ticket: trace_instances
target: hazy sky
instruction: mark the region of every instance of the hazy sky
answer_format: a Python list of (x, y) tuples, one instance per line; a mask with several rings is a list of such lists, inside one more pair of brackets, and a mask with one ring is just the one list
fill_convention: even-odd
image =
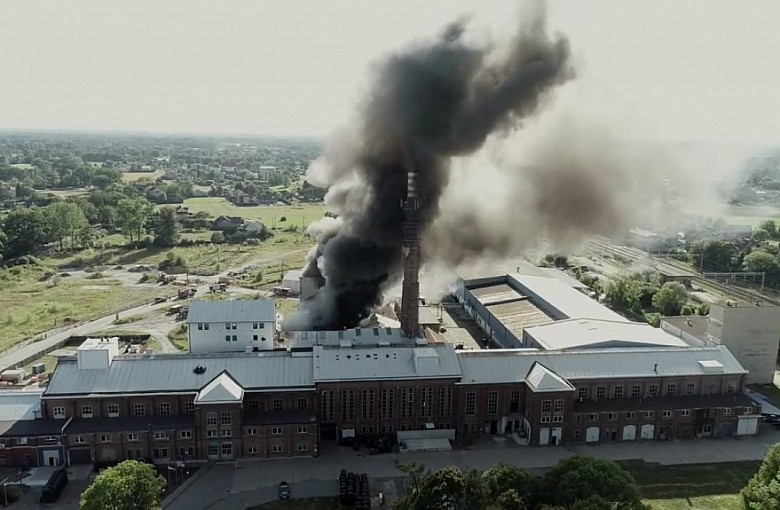
[[(502, 0), (211, 0), (56, 1), (2, 0), (0, 7), (0, 128), (95, 129), (192, 132), (323, 135), (345, 122), (366, 83), (369, 63), (412, 40), (430, 36), (460, 14), (471, 13), (486, 33), (502, 33), (516, 17), (518, 2)], [(589, 112), (631, 119), (645, 135), (668, 139), (725, 140), (771, 143), (780, 141), (780, 51), (780, 1), (692, 1), (573, 0), (550, 2), (550, 24), (570, 37), (579, 77), (572, 89), (570, 103)]]

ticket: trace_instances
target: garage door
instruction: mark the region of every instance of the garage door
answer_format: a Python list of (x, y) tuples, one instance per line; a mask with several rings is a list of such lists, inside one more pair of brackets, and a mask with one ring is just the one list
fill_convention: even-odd
[(586, 442), (597, 442), (599, 441), (599, 437), (600, 431), (599, 427), (590, 427), (586, 429)]
[(636, 438), (636, 425), (627, 425), (623, 427), (622, 440), (625, 441), (634, 441)]
[(539, 444), (542, 445), (548, 445), (549, 443), (550, 433), (550, 429), (548, 428), (541, 428), (539, 432)]
[(83, 465), (92, 463), (92, 457), (91, 453), (90, 448), (72, 448), (69, 450), (70, 464), (75, 465)]
[(739, 419), (737, 430), (737, 435), (755, 435), (757, 432), (758, 421), (758, 417), (745, 418), (741, 417)]
[(647, 425), (642, 425), (641, 430), (641, 439), (646, 440), (650, 440), (654, 439), (654, 434), (655, 428), (653, 424), (645, 424)]

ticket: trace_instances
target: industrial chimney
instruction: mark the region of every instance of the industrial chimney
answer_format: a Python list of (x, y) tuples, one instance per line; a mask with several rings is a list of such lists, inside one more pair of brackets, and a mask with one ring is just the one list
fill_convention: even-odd
[(420, 256), (419, 241), (419, 209), (420, 205), (417, 186), (417, 173), (413, 167), (408, 173), (407, 180), (407, 196), (402, 205), (404, 214), (402, 251), (404, 258), (404, 273), (403, 280), (400, 318), (401, 328), (406, 337), (413, 338), (420, 336), (419, 329), (419, 312), (418, 308), (419, 294), (419, 260)]

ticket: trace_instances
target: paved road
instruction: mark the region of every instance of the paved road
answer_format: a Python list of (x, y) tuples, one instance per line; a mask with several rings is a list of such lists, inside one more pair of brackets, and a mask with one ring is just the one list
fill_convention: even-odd
[(428, 469), (437, 469), (452, 464), (463, 470), (482, 469), (502, 462), (534, 470), (542, 470), (552, 466), (565, 457), (581, 454), (612, 460), (641, 460), (669, 465), (754, 460), (762, 459), (770, 446), (780, 441), (780, 431), (770, 428), (763, 428), (760, 436), (729, 439), (628, 443), (567, 447), (520, 447), (510, 440), (482, 443), (474, 449), (399, 455), (371, 455), (335, 447), (324, 447), (320, 457), (301, 459), (247, 460), (234, 464), (219, 464), (210, 468), (206, 475), (208, 483), (194, 484), (175, 500), (166, 502), (165, 510), (192, 510), (196, 508), (214, 510), (230, 510), (244, 508), (277, 499), (276, 489), (279, 482), (284, 480), (291, 484), (291, 492), (297, 497), (319, 497), (336, 495), (338, 489), (337, 478), (341, 469), (369, 473), (372, 494), (377, 491), (373, 480), (399, 480), (401, 475), (395, 466), (394, 460), (423, 462)]
[[(80, 336), (87, 335), (92, 332), (102, 330), (112, 326), (118, 314), (112, 314), (70, 327), (53, 329), (37, 335), (38, 341), (29, 340), (12, 349), (3, 352), (0, 356), (0, 372), (10, 367), (17, 366), (24, 360), (38, 353), (49, 350), (60, 342), (71, 336)], [(245, 264), (228, 269), (213, 277), (197, 277), (207, 282), (197, 287), (197, 296), (205, 294), (209, 291), (209, 283), (215, 282), (219, 276), (226, 276), (228, 272), (251, 265), (266, 265), (281, 261), (291, 255), (306, 252), (310, 248), (304, 248), (270, 256), (259, 257)], [(127, 317), (155, 310), (163, 309), (171, 306), (170, 301), (159, 304), (151, 304), (134, 307), (119, 312), (118, 317)], [(164, 347), (164, 351), (177, 352), (167, 339), (159, 339)]]

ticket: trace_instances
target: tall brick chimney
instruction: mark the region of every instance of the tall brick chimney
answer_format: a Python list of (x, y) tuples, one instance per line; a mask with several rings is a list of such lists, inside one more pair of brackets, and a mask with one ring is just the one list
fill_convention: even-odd
[(419, 259), (420, 255), (418, 213), (420, 204), (417, 187), (417, 172), (413, 169), (408, 172), (407, 181), (407, 195), (403, 205), (404, 216), (403, 231), (403, 243), (402, 248), (404, 259), (404, 275), (403, 279), (400, 317), (401, 329), (406, 337), (413, 338), (420, 336), (419, 317)]

